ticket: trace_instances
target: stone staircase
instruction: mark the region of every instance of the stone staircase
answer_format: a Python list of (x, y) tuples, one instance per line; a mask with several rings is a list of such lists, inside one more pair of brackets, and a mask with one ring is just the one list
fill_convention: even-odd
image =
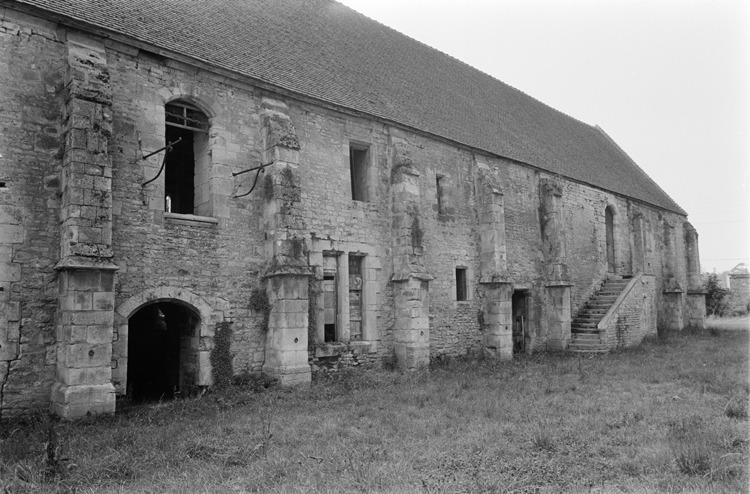
[(605, 316), (620, 294), (627, 286), (630, 280), (617, 276), (609, 276), (600, 290), (589, 299), (585, 307), (581, 310), (571, 324), (571, 339), (568, 350), (573, 352), (586, 353), (603, 353), (609, 350), (606, 344), (605, 335), (597, 329), (597, 325)]

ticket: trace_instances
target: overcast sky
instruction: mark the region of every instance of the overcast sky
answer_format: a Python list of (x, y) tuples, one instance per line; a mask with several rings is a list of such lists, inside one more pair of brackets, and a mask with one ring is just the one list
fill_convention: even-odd
[(750, 259), (749, 136), (750, 93), (748, 35), (750, 16), (747, 0), (451, 0), (338, 0), (356, 10), (411, 37), (463, 61), (577, 119), (603, 128), (689, 215), (689, 220), (699, 231), (702, 269), (724, 271)]

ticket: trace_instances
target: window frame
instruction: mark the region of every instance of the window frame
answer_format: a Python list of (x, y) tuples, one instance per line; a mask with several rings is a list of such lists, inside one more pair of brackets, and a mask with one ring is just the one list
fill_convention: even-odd
[(169, 150), (165, 159), (163, 208), (165, 220), (177, 218), (182, 220), (199, 219), (198, 223), (203, 224), (200, 219), (213, 217), (213, 200), (210, 190), (210, 183), (212, 175), (211, 153), (212, 149), (210, 138), (211, 117), (203, 109), (183, 99), (177, 99), (164, 104), (164, 115), (165, 145), (170, 144), (167, 136), (170, 132), (168, 128), (177, 129), (173, 132), (192, 132), (191, 139), (193, 148), (190, 154), (194, 163), (191, 169), (192, 176), (186, 180), (190, 183), (192, 208), (179, 207), (176, 212), (172, 204), (175, 198), (168, 195), (167, 185), (174, 177), (175, 171), (169, 169), (180, 164), (170, 162)]

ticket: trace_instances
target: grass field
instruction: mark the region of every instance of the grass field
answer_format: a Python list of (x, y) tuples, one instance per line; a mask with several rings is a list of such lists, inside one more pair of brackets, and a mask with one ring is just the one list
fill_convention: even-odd
[(747, 492), (750, 453), (748, 429), (748, 319), (710, 320), (711, 330), (681, 333), (647, 341), (639, 347), (603, 355), (586, 356), (558, 353), (523, 356), (505, 364), (481, 359), (436, 363), (429, 372), (405, 374), (380, 370), (363, 370), (317, 379), (309, 389), (293, 391), (247, 385), (203, 396), (126, 410), (115, 415), (72, 423), (52, 421), (44, 415), (23, 423), (4, 422), (0, 431), (0, 492), (23, 493), (78, 492), (82, 493), (401, 492), (443, 493), (520, 492), (635, 492), (671, 493)]

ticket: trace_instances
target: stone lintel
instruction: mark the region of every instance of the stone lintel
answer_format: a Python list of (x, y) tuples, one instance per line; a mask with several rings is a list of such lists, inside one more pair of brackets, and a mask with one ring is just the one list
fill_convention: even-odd
[(700, 289), (696, 290), (688, 290), (687, 293), (689, 295), (696, 295), (705, 296), (708, 292), (705, 290)]
[(391, 281), (397, 282), (401, 282), (408, 281), (413, 278), (428, 282), (433, 280), (435, 278), (429, 274), (425, 272), (408, 272), (406, 273), (394, 273), (391, 277)]
[(575, 284), (569, 281), (555, 281), (551, 282), (547, 282), (544, 286), (548, 288), (569, 287), (575, 286)]
[(478, 283), (483, 285), (498, 284), (508, 284), (512, 285), (514, 282), (508, 278), (508, 274), (499, 274), (488, 277), (484, 276), (479, 279)]
[(58, 271), (71, 270), (87, 270), (110, 271), (119, 271), (119, 266), (108, 260), (90, 257), (73, 256), (69, 256), (60, 260), (53, 269)]

